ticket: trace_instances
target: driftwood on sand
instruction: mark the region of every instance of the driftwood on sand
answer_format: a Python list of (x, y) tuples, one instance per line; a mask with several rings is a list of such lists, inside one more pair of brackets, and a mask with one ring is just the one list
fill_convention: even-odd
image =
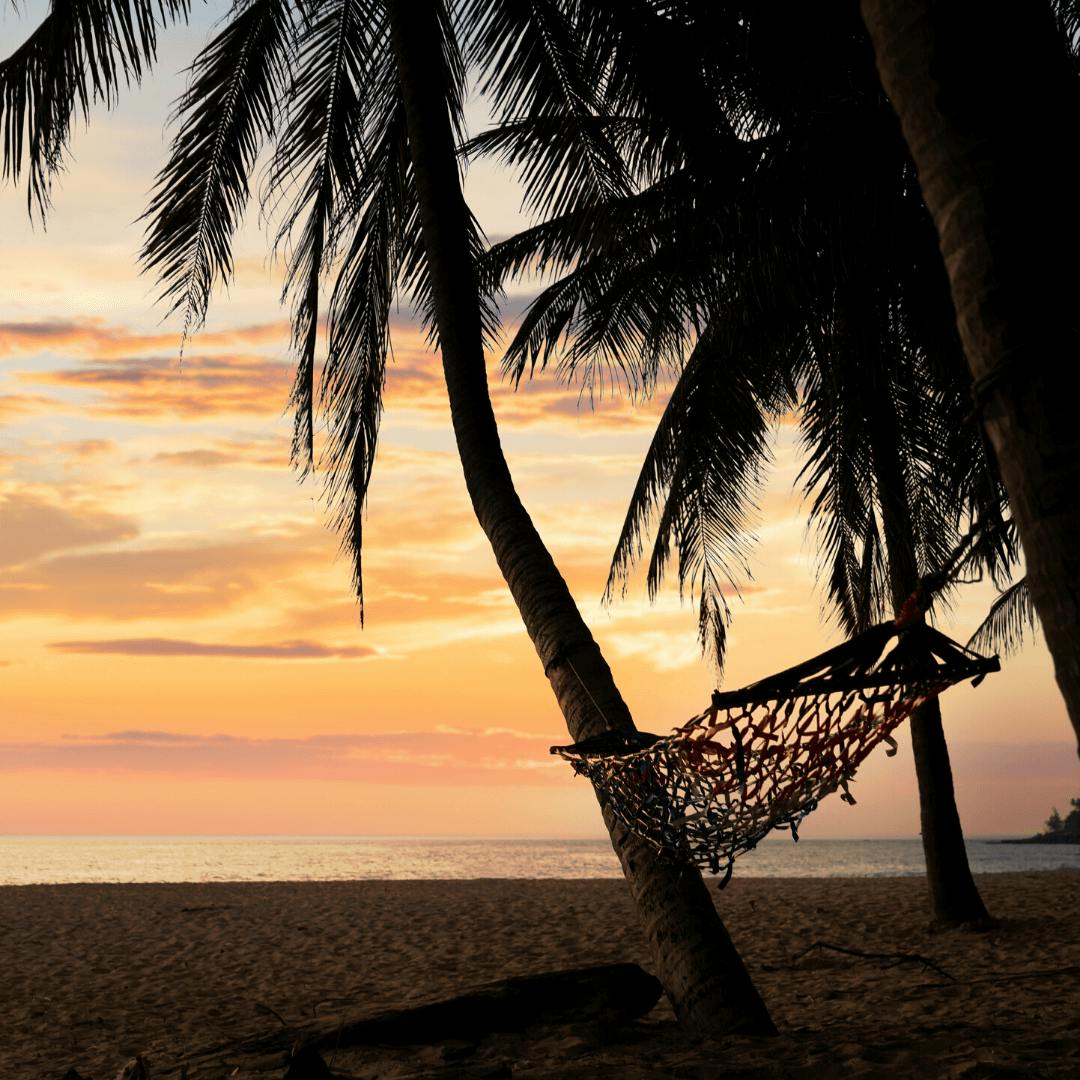
[(317, 1037), (319, 1046), (370, 1044), (396, 1045), (438, 1042), (450, 1038), (462, 1039), (479, 1038), (494, 1032), (515, 1032), (532, 1027), (587, 1020), (630, 1020), (649, 1012), (659, 1000), (662, 991), (659, 981), (636, 964), (614, 964), (505, 979), (462, 995), (410, 1008), (390, 1010), (343, 1023)]
[[(331, 1051), (357, 1045), (399, 1046), (432, 1044), (447, 1040), (478, 1040), (492, 1033), (514, 1032), (582, 1021), (624, 1023), (646, 1014), (658, 1003), (662, 990), (658, 980), (636, 964), (620, 963), (509, 978), (482, 986), (468, 993), (407, 1008), (385, 1010), (357, 1017), (296, 1027), (284, 1026), (269, 1034), (227, 1046), (217, 1046), (187, 1056), (184, 1062), (193, 1065), (224, 1057), (267, 1060), (278, 1055), (296, 1057), (304, 1051)], [(307, 1053), (307, 1063), (317, 1076), (318, 1065), (314, 1054)]]

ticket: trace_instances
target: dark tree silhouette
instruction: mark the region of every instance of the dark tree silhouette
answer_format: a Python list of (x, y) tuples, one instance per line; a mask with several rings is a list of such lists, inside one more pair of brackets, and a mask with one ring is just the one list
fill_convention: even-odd
[(1080, 278), (1073, 255), (1080, 233), (1073, 202), (1080, 183), (1073, 147), (1080, 108), (1077, 49), (1080, 38), (1080, 9), (1074, 0), (1034, 1), (1020, 9), (965, 0), (863, 0), (862, 13), (874, 44), (882, 84), (899, 117), (939, 239), (982, 422), (996, 454), (1024, 548), (1029, 592), (1055, 663), (1056, 677), (1080, 745), (1080, 490), (1080, 443), (1071, 403), (1071, 370), (1080, 340), (1080, 316), (1076, 300)]

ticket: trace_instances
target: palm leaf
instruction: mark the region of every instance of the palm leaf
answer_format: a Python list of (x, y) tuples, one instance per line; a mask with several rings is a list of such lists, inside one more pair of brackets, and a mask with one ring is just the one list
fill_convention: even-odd
[[(800, 439), (807, 458), (798, 475), (809, 503), (809, 519), (817, 534), (819, 564), (828, 568), (826, 594), (845, 633), (852, 634), (863, 628), (864, 615), (884, 589), (875, 575), (883, 572), (882, 561), (859, 549), (869, 542), (875, 544), (879, 534), (875, 519), (873, 473), (861, 395), (850, 394), (845, 376), (835, 363), (829, 323), (824, 322), (819, 326), (807, 328), (801, 351), (793, 358), (802, 398), (799, 415)], [(879, 611), (873, 611), (869, 621), (875, 621)]]
[(28, 168), (28, 210), (36, 204), (43, 220), (51, 201), (51, 181), (62, 167), (70, 138), (73, 115), (78, 111), (86, 119), (93, 101), (114, 105), (121, 85), (139, 81), (156, 57), (158, 26), (188, 16), (191, 0), (51, 0), (50, 11), (23, 45), (0, 64), (0, 117), (3, 129), (3, 175), (17, 183), (24, 167)]
[[(547, 0), (465, 0), (460, 14), (472, 61), (482, 66), (481, 91), (490, 95), (495, 113), (505, 122), (525, 118), (542, 121), (555, 119), (571, 137), (557, 140), (503, 142), (501, 156), (510, 165), (518, 167), (529, 210), (545, 216), (560, 215), (586, 205), (598, 205), (629, 190), (624, 163), (593, 120), (599, 108), (596, 73), (584, 57), (581, 29), (570, 16), (574, 6)], [(519, 129), (527, 136), (533, 127)]]
[(1080, 75), (1080, 0), (1052, 0), (1051, 6), (1058, 29), (1063, 41), (1071, 54), (1074, 70)]
[(332, 231), (342, 193), (353, 192), (359, 182), (361, 146), (354, 136), (363, 121), (361, 106), (373, 43), (370, 38), (374, 21), (372, 5), (364, 0), (326, 0), (314, 6), (303, 28), (294, 74), (287, 93), (288, 108), (267, 175), (265, 202), (276, 208), (288, 203), (278, 235), (278, 244), (289, 239), (301, 220), (300, 232), (290, 249), (283, 295), (293, 299), (292, 340), (299, 361), (290, 400), (295, 414), (292, 457), (306, 473), (314, 460), (314, 374), (321, 275), (334, 254)]
[(707, 321), (708, 313), (731, 288), (721, 280), (721, 269), (730, 266), (720, 243), (726, 218), (702, 217), (687, 196), (685, 177), (676, 175), (640, 193), (611, 201), (601, 212), (576, 211), (537, 226), (491, 249), (484, 266), (492, 282), (532, 266), (573, 267), (531, 302), (503, 358), (504, 368), (516, 379), (545, 365), (561, 349), (560, 372), (568, 378), (579, 378), (590, 391), (608, 380), (622, 382), (633, 392), (649, 393), (661, 369), (678, 372), (696, 327)]
[[(365, 72), (359, 86), (362, 125), (352, 130), (359, 170), (354, 183), (340, 186), (332, 229), (342, 253), (328, 311), (328, 353), (319, 397), (329, 425), (321, 462), (333, 521), (342, 536), (342, 547), (352, 561), (355, 587), (363, 620), (362, 540), (363, 516), (376, 449), (383, 405), (382, 398), (390, 340), (389, 317), (396, 290), (405, 292), (428, 328), (430, 338), (436, 342), (434, 306), (414, 180), (404, 104), (388, 36), (387, 12), (382, 6), (372, 9)], [(441, 8), (443, 72), (430, 75), (441, 80), (451, 121), (461, 129), (465, 70), (449, 27), (448, 13)], [(489, 303), (482, 307), (482, 332), (489, 343), (497, 331), (497, 314)], [(469, 220), (469, 241), (475, 263), (486, 245), (474, 218)]]
[(1036, 633), (1039, 624), (1028, 585), (1027, 578), (1023, 577), (999, 594), (991, 606), (987, 615), (968, 642), (968, 647), (982, 652), (1001, 651), (1007, 654), (1015, 653), (1023, 646), (1025, 632)]
[(748, 529), (769, 454), (769, 427), (784, 395), (771, 370), (741, 352), (738, 329), (713, 324), (700, 336), (670, 397), (639, 474), (611, 564), (605, 598), (610, 600), (619, 584), (625, 594), (631, 570), (643, 554), (645, 537), (656, 532), (646, 578), (650, 597), (655, 597), (662, 584), (665, 568), (674, 556), (681, 595), (697, 596), (699, 607), (699, 636), (703, 648), (722, 669), (729, 612), (726, 595), (749, 577), (748, 556), (753, 540)]
[(230, 281), (233, 271), (231, 240), (241, 220), (249, 194), (249, 176), (263, 141), (272, 134), (277, 106), (284, 83), (293, 28), (288, 0), (250, 0), (199, 54), (192, 66), (192, 83), (176, 105), (173, 121), (179, 125), (167, 164), (158, 175), (149, 207), (144, 216), (149, 222), (140, 256), (145, 269), (155, 271), (170, 312), (183, 311), (183, 340), (202, 325), (215, 283)]
[(391, 304), (404, 259), (410, 245), (409, 228), (415, 229), (415, 195), (410, 185), (406, 118), (391, 65), (384, 63), (378, 91), (373, 93), (373, 120), (367, 125), (366, 166), (351, 197), (359, 201), (349, 207), (348, 225), (341, 221), (338, 228), (352, 230), (331, 295), (328, 312), (328, 352), (320, 396), (328, 421), (327, 441), (321, 461), (334, 524), (342, 536), (342, 548), (352, 561), (354, 586), (364, 621), (364, 601), (362, 567), (363, 516), (376, 449), (383, 404)]

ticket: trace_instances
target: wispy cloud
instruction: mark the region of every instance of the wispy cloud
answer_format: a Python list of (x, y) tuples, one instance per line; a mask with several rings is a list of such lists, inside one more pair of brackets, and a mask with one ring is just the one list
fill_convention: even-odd
[[(173, 333), (146, 333), (92, 318), (0, 322), (0, 356), (61, 356), (75, 360), (54, 368), (17, 374), (21, 381), (65, 391), (92, 391), (98, 396), (85, 405), (99, 415), (137, 420), (161, 416), (191, 418), (209, 415), (280, 415), (288, 394), (293, 365), (287, 354), (288, 324), (276, 321), (199, 334), (180, 370), (178, 337)], [(587, 425), (599, 431), (647, 430), (654, 425), (664, 396), (640, 405), (608, 391), (594, 401), (547, 373), (521, 382), (517, 387), (492, 370), (491, 390), (500, 424), (509, 428), (531, 428), (542, 424), (576, 428)], [(397, 323), (394, 329), (394, 361), (388, 369), (387, 400), (391, 413), (401, 413), (409, 424), (447, 428), (448, 409), (438, 355), (433, 353), (418, 328)], [(43, 395), (14, 396), (0, 400), (0, 409), (15, 414), (55, 409), (60, 404)]]
[(36, 770), (133, 772), (212, 777), (301, 778), (387, 784), (442, 785), (541, 784), (564, 781), (566, 768), (548, 753), (552, 738), (501, 728), (478, 730), (451, 728), (441, 730), (321, 735), (298, 738), (254, 738), (222, 734), (204, 734), (134, 729), (92, 736), (68, 735), (52, 741), (0, 743), (0, 771)]
[(185, 358), (182, 369), (176, 356), (129, 357), (36, 373), (25, 373), (20, 377), (26, 382), (60, 388), (94, 391), (99, 397), (87, 407), (104, 415), (133, 419), (147, 419), (162, 416), (202, 419), (209, 415), (254, 415), (279, 416), (287, 398), (292, 375), (292, 364), (249, 354), (210, 355), (198, 354)]
[(179, 639), (149, 637), (139, 638), (61, 641), (49, 643), (49, 648), (58, 652), (80, 654), (111, 654), (150, 657), (212, 657), (249, 659), (301, 660), (324, 659), (356, 659), (377, 656), (378, 652), (373, 647), (329, 645), (302, 639), (270, 643), (246, 644), (190, 641)]
[[(637, 405), (625, 396), (606, 395), (593, 401), (575, 389), (547, 376), (525, 381), (516, 387), (493, 371), (490, 377), (490, 392), (499, 424), (505, 428), (531, 428), (543, 425), (549, 432), (552, 425), (564, 428), (619, 432), (649, 430), (654, 427), (667, 394)], [(408, 348), (406, 359), (388, 368), (387, 403), (391, 413), (403, 411), (411, 423), (438, 427), (447, 425), (449, 413), (438, 358), (417, 344)]]
[(665, 672), (698, 666), (703, 663), (699, 644), (686, 633), (674, 633), (670, 631), (656, 630), (631, 633), (622, 632), (610, 633), (605, 638), (620, 658), (635, 659), (648, 663), (658, 671)]
[(51, 414), (64, 411), (69, 407), (57, 398), (38, 394), (1, 394), (0, 399), (0, 423), (6, 423), (28, 415)]
[(287, 530), (271, 535), (255, 535), (243, 541), (154, 547), (58, 555), (26, 565), (0, 579), (0, 614), (61, 614), (76, 618), (98, 616), (124, 619), (202, 614), (235, 608), (266, 588), (268, 583), (278, 584), (314, 566), (327, 563), (327, 535), (315, 526), (305, 531)]
[[(180, 335), (174, 331), (143, 333), (100, 319), (83, 318), (0, 322), (0, 356), (46, 352), (60, 352), (104, 358), (113, 358), (163, 351), (179, 355)], [(197, 339), (200, 350), (230, 349), (260, 344), (285, 347), (289, 339), (288, 323), (283, 320), (200, 333)]]
[(95, 438), (93, 439), (83, 439), (53, 444), (54, 449), (77, 461), (85, 461), (97, 458), (112, 453), (116, 448), (116, 443), (110, 439)]
[(105, 511), (82, 499), (63, 504), (28, 491), (15, 491), (0, 497), (0, 567), (12, 567), (59, 552), (75, 550), (107, 543), (132, 539), (138, 532), (135, 522), (126, 517)]
[(159, 451), (150, 460), (156, 464), (193, 469), (213, 469), (235, 467), (270, 469), (284, 472), (288, 467), (289, 450), (287, 442), (268, 439), (245, 441), (232, 439), (216, 441), (212, 446), (174, 451)]

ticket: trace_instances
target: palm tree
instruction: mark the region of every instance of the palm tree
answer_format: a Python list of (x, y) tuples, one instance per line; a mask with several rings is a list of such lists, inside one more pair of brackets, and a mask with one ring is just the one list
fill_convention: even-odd
[[(830, 588), (846, 629), (856, 633), (878, 620), (900, 613), (926, 573), (945, 562), (957, 538), (957, 506), (966, 504), (987, 525), (999, 516), (1000, 495), (992, 483), (988, 491), (965, 493), (964, 467), (970, 460), (947, 434), (962, 428), (966, 403), (956, 387), (934, 402), (935, 376), (920, 351), (897, 348), (895, 336), (855, 343), (829, 341), (811, 362), (820, 371), (801, 369), (804, 403), (802, 424), (810, 460), (806, 469), (820, 490), (815, 505), (827, 533), (839, 533)], [(934, 699), (912, 714), (910, 728), (919, 795), (921, 830), (934, 923), (939, 926), (986, 925), (990, 919), (970, 871), (956, 802), (939, 700)], [(983, 558), (998, 578), (1013, 561), (1011, 537), (1004, 531), (1005, 552), (984, 549)], [(842, 496), (829, 508), (820, 503), (835, 479), (825, 471), (848, 472), (840, 487), (859, 494), (853, 505)], [(850, 325), (867, 327), (866, 312), (876, 298), (862, 295), (857, 313), (838, 327), (842, 336)]]
[[(533, 303), (506, 355), (513, 376), (547, 362), (564, 339), (563, 372), (594, 384), (613, 378), (648, 391), (666, 364), (678, 379), (639, 479), (614, 557), (609, 592), (641, 553), (651, 521), (657, 526), (647, 582), (655, 593), (670, 555), (676, 554), (680, 587), (698, 593), (702, 642), (721, 660), (728, 612), (722, 595), (745, 565), (748, 511), (767, 459), (769, 426), (776, 415), (803, 403), (801, 424), (810, 459), (804, 475), (813, 519), (820, 527), (829, 594), (844, 629), (853, 633), (898, 611), (924, 575), (945, 562), (966, 516), (993, 525), (977, 553), (995, 576), (1006, 572), (1015, 552), (1001, 520), (1001, 487), (988, 466), (978, 434), (966, 423), (966, 378), (934, 239), (903, 144), (880, 95), (867, 42), (854, 10), (825, 19), (794, 4), (751, 9), (683, 4), (684, 25), (639, 4), (635, 17), (654, 82), (608, 86), (595, 127), (609, 135), (631, 167), (640, 188), (589, 211), (560, 214), (495, 248), (488, 261), (494, 281), (539, 261), (566, 272)], [(913, 717), (912, 733), (934, 919), (940, 924), (979, 923), (988, 917), (968, 868), (939, 710), (935, 703)], [(573, 137), (565, 128), (524, 118), (475, 142), (473, 147), (529, 162), (536, 142), (556, 147)], [(647, 93), (670, 76), (696, 108), (692, 124), (664, 101), (654, 108)], [(685, 367), (679, 361), (700, 327)]]
[[(165, 300), (183, 315), (185, 337), (201, 325), (212, 288), (231, 273), (230, 243), (249, 195), (249, 176), (262, 145), (273, 140), (267, 199), (283, 218), (279, 241), (298, 231), (289, 258), (285, 291), (294, 304), (293, 332), (297, 355), (295, 455), (303, 469), (314, 465), (313, 402), (322, 400), (329, 430), (322, 463), (361, 599), (361, 522), (381, 416), (391, 297), (403, 286), (438, 338), (460, 456), (471, 500), (575, 740), (634, 726), (605, 660), (517, 495), (502, 450), (486, 384), (485, 345), (496, 316), (479, 291), (476, 263), (484, 242), (462, 196), (457, 161), (466, 68), (459, 41), (472, 42), (508, 104), (556, 102), (562, 112), (588, 111), (591, 91), (582, 76), (572, 27), (555, 5), (528, 10), (512, 2), (468, 6), (456, 22), (442, 0), (242, 0), (194, 64), (191, 85), (177, 106), (179, 130), (152, 197), (143, 262), (159, 275)], [(42, 28), (0, 68), (6, 172), (19, 177), (26, 128), (32, 194), (44, 210), (49, 178), (60, 161), (75, 104), (114, 96), (119, 76), (151, 62), (154, 37), (126, 38), (113, 32), (128, 12), (127, 0), (68, 0), (64, 14), (53, 9)], [(601, 808), (653, 951), (655, 966), (681, 1022), (697, 1032), (772, 1032), (771, 1021), (695, 869), (655, 852)], [(314, 364), (320, 280), (335, 273), (328, 315), (328, 354), (318, 395)], [(608, 189), (620, 180), (608, 161), (589, 160), (592, 178)], [(139, 0), (138, 12), (153, 21), (150, 0)], [(161, 14), (184, 14), (179, 3)]]
[(1079, 70), (1080, 8), (1074, 0), (1024, 5), (1022, 16), (1008, 7), (967, 2), (935, 3), (900, 0), (862, 0), (862, 13), (875, 49), (882, 85), (897, 113), (935, 224), (983, 426), (994, 448), (1023, 543), (1031, 598), (1040, 620), (1080, 748), (1080, 588), (1080, 451), (1070, 401), (1070, 363), (1080, 338), (1076, 301), (1079, 277), (1072, 256), (1079, 235), (1073, 205), (1079, 180), (1071, 144), (1080, 112)]

